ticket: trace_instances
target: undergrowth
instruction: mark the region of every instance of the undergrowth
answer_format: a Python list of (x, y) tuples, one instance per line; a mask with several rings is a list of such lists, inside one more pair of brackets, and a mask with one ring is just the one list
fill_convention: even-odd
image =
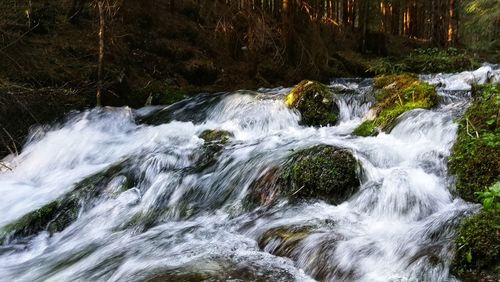
[(437, 73), (444, 72), (448, 73), (469, 70), (476, 68), (480, 65), (473, 56), (467, 52), (461, 51), (455, 48), (442, 49), (434, 48), (429, 48), (427, 49), (417, 49), (412, 52), (406, 57), (391, 57), (379, 58), (372, 63), (368, 69), (368, 71), (377, 74), (394, 74), (407, 72), (420, 73)]

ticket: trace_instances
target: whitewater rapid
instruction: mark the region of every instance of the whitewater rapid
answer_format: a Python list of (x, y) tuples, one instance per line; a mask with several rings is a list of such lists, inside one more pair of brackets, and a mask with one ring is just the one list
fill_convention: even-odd
[[(470, 103), (470, 87), (472, 83), (499, 82), (500, 72), (495, 67), (486, 65), (474, 72), (432, 75), (420, 77), (437, 87), (441, 102), (433, 110), (415, 110), (404, 114), (389, 134), (382, 133), (375, 137), (356, 137), (351, 133), (361, 122), (374, 102), (371, 79), (335, 79), (330, 86), (339, 96), (340, 122), (337, 126), (314, 128), (300, 125), (300, 114), (285, 107), (283, 98), (290, 89), (282, 88), (200, 95), (167, 107), (148, 107), (136, 110), (128, 108), (99, 108), (69, 115), (63, 123), (35, 128), (19, 156), (8, 156), (2, 161), (13, 170), (4, 169), (0, 174), (0, 228), (43, 206), (68, 194), (84, 179), (118, 165), (121, 169), (97, 183), (101, 192), (93, 199), (80, 199), (79, 217), (60, 232), (43, 231), (25, 238), (13, 238), (0, 246), (0, 281), (200, 281), (204, 280), (269, 281), (451, 281), (455, 279), (449, 272), (457, 226), (461, 219), (477, 210), (477, 206), (463, 201), (454, 194), (453, 181), (447, 170), (447, 159), (456, 136), (457, 126), (454, 120), (462, 114)], [(250, 209), (244, 204), (253, 182), (267, 171), (284, 163), (293, 152), (317, 144), (330, 144), (350, 150), (360, 163), (361, 189), (347, 201), (337, 206), (318, 201), (295, 203), (280, 202), (273, 206)], [(214, 164), (200, 171), (194, 165), (203, 153), (204, 140), (198, 136), (207, 129), (226, 130), (232, 134)], [(262, 245), (263, 236), (276, 229), (307, 228), (307, 233), (285, 258), (274, 255), (279, 243), (272, 240)]]

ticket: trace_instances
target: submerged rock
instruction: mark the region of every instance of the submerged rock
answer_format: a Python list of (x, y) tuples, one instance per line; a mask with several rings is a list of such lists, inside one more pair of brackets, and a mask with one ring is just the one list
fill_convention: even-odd
[[(338, 241), (343, 239), (341, 235), (329, 226), (331, 223), (324, 222), (319, 225), (302, 225), (282, 226), (270, 229), (260, 236), (259, 241), (259, 247), (265, 251), (277, 256), (288, 257), (295, 261), (298, 267), (303, 270), (318, 281), (352, 281), (353, 278), (350, 272), (336, 266), (336, 264), (331, 263), (333, 254), (335, 251)], [(316, 247), (311, 248), (312, 244)]]
[(264, 205), (270, 204), (280, 197), (285, 197), (292, 200), (307, 199), (319, 199), (334, 204), (339, 204), (344, 201), (357, 191), (359, 187), (359, 180), (357, 174), (358, 164), (356, 160), (348, 150), (342, 149), (327, 145), (319, 145), (294, 153), (283, 167), (273, 167), (264, 172), (252, 185), (251, 201)]
[(200, 172), (214, 165), (215, 164), (223, 149), (225, 144), (229, 142), (229, 138), (233, 136), (230, 132), (222, 130), (206, 130), (202, 132), (199, 136), (199, 138), (203, 139), (205, 142), (201, 149), (198, 153), (196, 157), (195, 164), (195, 171)]
[(302, 118), (301, 120), (303, 124), (310, 126), (324, 126), (336, 124), (339, 116), (339, 109), (335, 101), (334, 95), (327, 86), (315, 81), (304, 80), (294, 87), (290, 93), (286, 97), (285, 102), (288, 108), (297, 109), (301, 114)]
[[(52, 233), (60, 232), (76, 220), (80, 211), (92, 207), (100, 194), (103, 193), (110, 180), (123, 172), (123, 163), (119, 163), (102, 172), (100, 172), (88, 177), (76, 185), (74, 189), (68, 193), (36, 210), (28, 213), (19, 219), (5, 226), (0, 229), (0, 243), (4, 243), (15, 239), (32, 236), (44, 231)], [(120, 189), (126, 190), (134, 185), (128, 177)]]
[(264, 250), (269, 252), (274, 255), (288, 257), (293, 257), (293, 253), (297, 250), (297, 245), (299, 244), (313, 232), (310, 227), (306, 226), (291, 226), (289, 227), (280, 227), (271, 229), (265, 232), (260, 238), (259, 243), (259, 247)]
[(419, 108), (428, 109), (436, 105), (438, 101), (438, 97), (435, 88), (431, 85), (425, 82), (418, 80), (415, 76), (407, 74), (399, 75), (384, 75), (376, 77), (374, 81), (374, 86), (376, 93), (377, 104), (370, 109), (369, 118), (354, 130), (353, 134), (359, 136), (367, 136), (376, 135), (378, 131), (389, 131), (393, 126), (394, 121), (402, 114), (408, 111)]
[(233, 136), (230, 132), (223, 130), (213, 129), (215, 130), (206, 130), (202, 132), (199, 136), (199, 138), (204, 139), (206, 143), (207, 142), (218, 142), (224, 144), (228, 142), (229, 138)]
[(173, 267), (165, 266), (150, 277), (146, 277), (143, 281), (152, 282), (167, 282), (188, 281), (190, 282), (205, 281), (293, 281), (297, 280), (297, 276), (287, 270), (285, 264), (282, 268), (273, 264), (269, 264), (256, 262), (240, 257), (233, 255), (230, 258), (220, 254), (214, 254), (209, 258), (199, 258), (187, 263)]

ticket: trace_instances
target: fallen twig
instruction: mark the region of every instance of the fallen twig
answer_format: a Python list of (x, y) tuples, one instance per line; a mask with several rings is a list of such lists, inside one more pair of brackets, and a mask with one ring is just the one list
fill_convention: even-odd
[(11, 134), (4, 128), (2, 128), (3, 130), (11, 140), (13, 146), (14, 152), (11, 151), (9, 147), (8, 146), (9, 152), (10, 150), (12, 154), (13, 152), (16, 156), (19, 155), (15, 141)]
[(10, 171), (14, 170), (3, 162), (0, 161), (0, 166), (1, 166), (9, 170)]
[[(479, 134), (477, 130), (474, 126), (469, 120), (467, 116), (466, 118), (466, 131), (468, 135), (472, 138), (479, 138)], [(470, 135), (469, 128), (469, 123), (470, 125), (475, 132), (476, 137), (474, 137), (471, 133)]]

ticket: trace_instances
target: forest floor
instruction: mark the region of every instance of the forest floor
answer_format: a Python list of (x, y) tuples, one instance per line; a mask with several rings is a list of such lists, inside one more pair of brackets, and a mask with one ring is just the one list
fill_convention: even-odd
[[(230, 91), (240, 89), (255, 89), (261, 87), (290, 86), (304, 79), (326, 81), (334, 77), (361, 77), (372, 76), (376, 73), (398, 71), (402, 64), (408, 67), (403, 71), (420, 71), (419, 67), (394, 57), (404, 58), (416, 48), (428, 47), (427, 43), (413, 40), (384, 36), (381, 42), (376, 42), (371, 54), (361, 54), (358, 49), (359, 42), (354, 33), (336, 31), (320, 25), (296, 25), (292, 30), (291, 43), (284, 47), (280, 35), (280, 23), (263, 15), (236, 13), (223, 5), (200, 7), (188, 1), (174, 8), (156, 1), (130, 1), (122, 4), (117, 16), (108, 20), (106, 34), (104, 93), (103, 105), (142, 107), (150, 96), (153, 104), (168, 104), (186, 95), (204, 92)], [(0, 2), (0, 156), (20, 150), (32, 125), (52, 122), (72, 110), (81, 110), (95, 105), (98, 42), (97, 38), (98, 22), (94, 8), (86, 5), (75, 18), (67, 15), (71, 8), (67, 0), (41, 1), (28, 8), (13, 0)], [(456, 68), (466, 68), (472, 66), (471, 60), (464, 63), (462, 54)], [(441, 64), (448, 67), (449, 63), (445, 60)], [(427, 62), (425, 56), (418, 59)], [(381, 55), (392, 57), (380, 59)]]

